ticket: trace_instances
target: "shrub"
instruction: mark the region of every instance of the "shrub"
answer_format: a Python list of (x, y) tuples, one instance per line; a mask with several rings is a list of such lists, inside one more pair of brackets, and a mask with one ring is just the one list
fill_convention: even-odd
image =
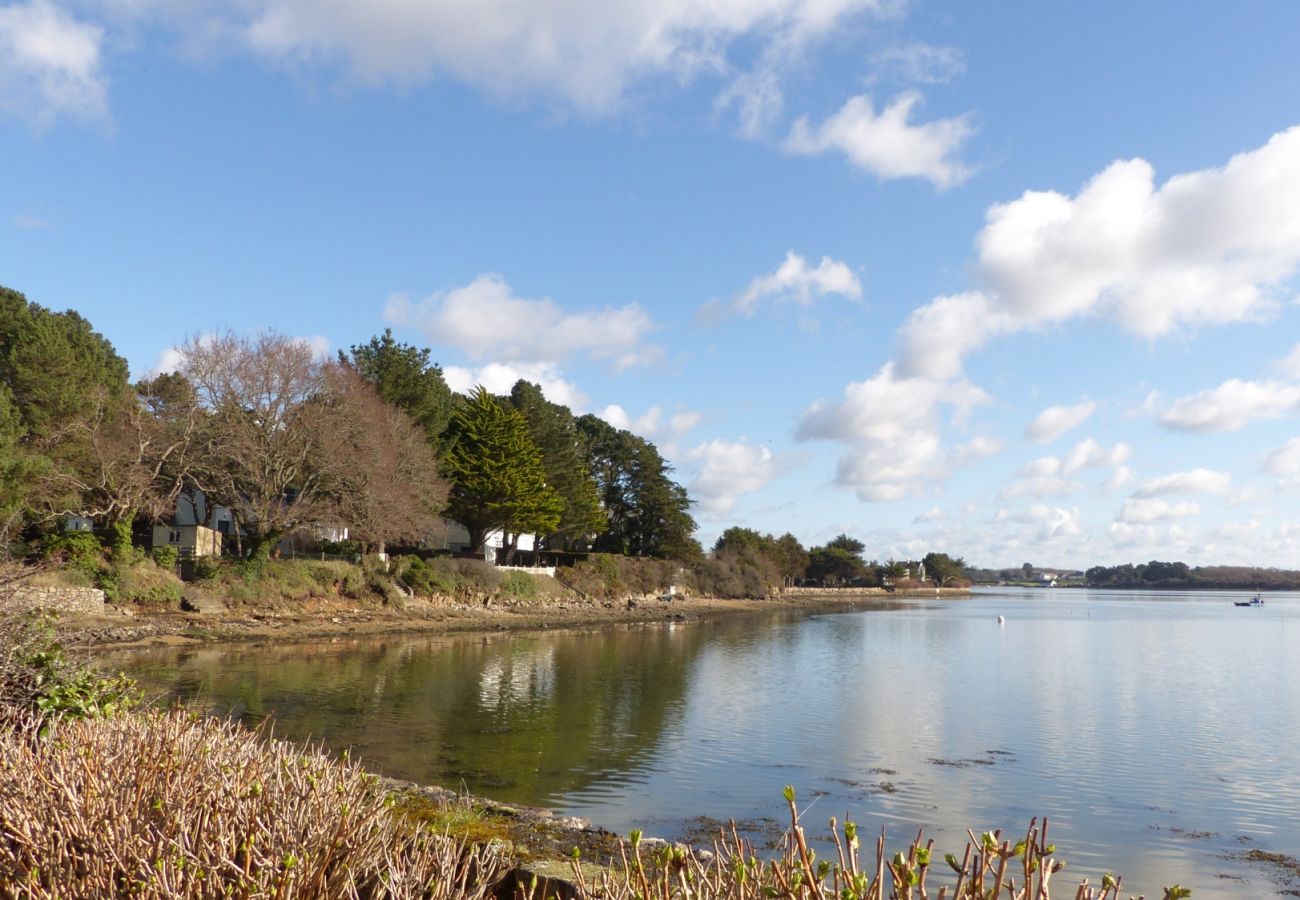
[(512, 571), (504, 574), (501, 579), (501, 591), (508, 596), (518, 599), (535, 599), (538, 594), (538, 587), (534, 578), (529, 573)]
[(219, 559), (212, 557), (196, 557), (193, 562), (192, 578), (197, 581), (210, 581), (216, 578), (221, 568), (222, 564)]
[(468, 849), (450, 839), (398, 820), (376, 780), (350, 761), (335, 761), (314, 750), (265, 739), (227, 720), (155, 711), (108, 719), (58, 724), (50, 739), (36, 742), (0, 734), (0, 782), (5, 785), (5, 809), (0, 821), (0, 882), (31, 900), (58, 897), (382, 897), (485, 900), (506, 870), (498, 845)]
[[(969, 897), (1050, 898), (1050, 882), (1066, 865), (1055, 857), (1056, 847), (1048, 842), (1048, 821), (1031, 820), (1022, 840), (1005, 839), (1001, 831), (985, 832), (977, 839), (972, 832), (963, 855), (948, 853), (939, 858), (932, 842), (919, 833), (906, 849), (887, 857), (883, 832), (863, 861), (858, 825), (829, 819), (833, 851), (821, 860), (807, 842), (791, 787), (785, 788), (792, 819), (778, 858), (768, 859), (737, 834), (734, 825), (716, 836), (714, 850), (706, 854), (678, 845), (660, 844), (650, 849), (642, 845), (640, 831), (633, 831), (626, 843), (620, 842), (619, 863), (590, 877), (575, 859), (573, 869), (577, 896), (583, 900), (632, 900), (636, 898), (692, 896), (705, 900), (761, 900), (772, 897), (806, 900), (841, 897), (898, 900), (930, 896), (937, 880), (955, 884), (939, 886), (938, 896)], [(1095, 886), (1085, 881), (1065, 894), (1078, 900), (1118, 900), (1122, 879), (1106, 872)], [(1176, 884), (1164, 889), (1163, 900), (1182, 900), (1192, 893)]]
[(109, 715), (138, 704), (139, 696), (133, 682), (124, 676), (104, 678), (86, 668), (83, 661), (68, 656), (56, 637), (52, 621), (46, 616), (30, 613), (0, 615), (0, 730), (38, 728), (45, 719), (61, 717), (77, 718)]
[(320, 552), (324, 554), (349, 558), (360, 557), (362, 553), (362, 547), (359, 542), (352, 540), (344, 540), (342, 541), (323, 541), (320, 545)]
[(132, 565), (114, 566), (111, 570), (115, 575), (115, 589), (118, 601), (142, 604), (174, 606), (179, 605), (183, 590), (182, 582), (169, 570), (162, 569), (151, 563), (140, 562)]
[(169, 571), (174, 570), (179, 558), (179, 553), (178, 548), (172, 545), (162, 545), (153, 549), (152, 553), (152, 557), (156, 565)]
[(103, 564), (103, 548), (100, 542), (92, 533), (79, 531), (47, 535), (42, 540), (42, 557), (49, 559), (60, 559), (71, 568), (93, 578)]

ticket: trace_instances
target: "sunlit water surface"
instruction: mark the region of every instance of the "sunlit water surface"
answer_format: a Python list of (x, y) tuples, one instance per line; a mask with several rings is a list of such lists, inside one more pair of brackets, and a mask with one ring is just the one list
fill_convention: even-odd
[(1264, 608), (1236, 609), (1230, 595), (999, 590), (960, 600), (902, 602), (894, 608), (828, 615), (775, 615), (573, 632), (427, 637), (395, 636), (283, 646), (242, 646), (104, 654), (103, 665), (126, 670), (160, 698), (184, 700), (252, 722), (273, 715), (277, 736), (320, 739), (331, 749), (349, 748), (375, 771), (513, 802), (550, 807), (624, 833), (635, 826), (668, 838), (695, 836), (714, 819), (736, 818), (761, 842), (776, 828), (784, 784), (794, 784), (814, 832), (831, 816), (854, 818), (869, 831), (886, 824), (896, 843), (922, 825), (941, 850), (960, 851), (966, 829), (1019, 828), (1045, 813), (1075, 879), (1110, 869), (1124, 874), (1126, 887), (1152, 895), (1175, 881), (1194, 887), (1196, 899), (1277, 896), (1300, 887), (1277, 870), (1243, 859), (1250, 849), (1300, 856), (1300, 595), (1268, 595)]

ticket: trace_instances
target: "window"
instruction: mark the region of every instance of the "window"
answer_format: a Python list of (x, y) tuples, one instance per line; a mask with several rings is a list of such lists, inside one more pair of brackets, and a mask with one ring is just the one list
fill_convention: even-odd
[(168, 544), (180, 544), (181, 540), (181, 531), (178, 529), (169, 529), (168, 534)]

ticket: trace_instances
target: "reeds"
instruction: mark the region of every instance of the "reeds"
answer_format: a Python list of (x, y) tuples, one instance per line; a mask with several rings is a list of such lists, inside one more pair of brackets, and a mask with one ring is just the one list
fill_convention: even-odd
[(480, 898), (488, 896), (503, 874), (502, 851), (493, 845), (468, 848), (447, 837), (416, 829), (396, 818), (376, 780), (352, 763), (250, 732), (236, 724), (175, 711), (141, 713), (54, 723), (40, 739), (26, 729), (0, 734), (0, 896), (28, 898), (175, 897), (302, 898)]
[[(887, 858), (883, 829), (866, 867), (862, 866), (860, 837), (855, 823), (830, 821), (835, 852), (831, 859), (820, 859), (807, 841), (791, 787), (785, 788), (791, 819), (780, 857), (767, 860), (739, 835), (734, 824), (717, 835), (712, 851), (665, 844), (647, 851), (637, 831), (622, 845), (619, 865), (590, 881), (575, 860), (574, 877), (578, 896), (587, 900), (713, 900), (720, 897), (729, 900), (931, 900), (1051, 900), (1051, 878), (1065, 867), (1048, 840), (1048, 821), (1032, 820), (1023, 839), (1013, 843), (997, 831), (970, 836), (962, 858), (947, 854), (936, 868), (933, 843), (920, 831), (907, 850)], [(1096, 886), (1085, 880), (1066, 891), (1073, 900), (1118, 900), (1122, 879), (1107, 873)], [(1191, 892), (1177, 885), (1165, 889), (1162, 900), (1181, 900)], [(932, 894), (941, 875), (949, 881)]]

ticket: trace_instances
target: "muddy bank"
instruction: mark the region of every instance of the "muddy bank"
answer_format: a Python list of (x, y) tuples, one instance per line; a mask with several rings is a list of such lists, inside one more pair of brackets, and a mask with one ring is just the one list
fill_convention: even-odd
[(202, 604), (203, 611), (155, 610), (144, 607), (106, 607), (103, 616), (64, 617), (59, 626), (66, 645), (77, 648), (182, 645), (218, 642), (263, 642), (393, 633), (440, 633), (584, 627), (669, 620), (688, 621), (710, 617), (771, 610), (843, 611), (890, 607), (911, 598), (959, 598), (970, 594), (966, 589), (931, 589), (906, 593), (871, 589), (812, 591), (804, 588), (761, 599), (730, 600), (679, 596), (667, 600), (656, 597), (624, 598), (617, 602), (568, 599), (513, 601), (490, 597), (472, 601), (441, 597), (406, 600), (400, 608), (343, 599), (307, 601), (287, 608), (266, 609), (248, 605)]

